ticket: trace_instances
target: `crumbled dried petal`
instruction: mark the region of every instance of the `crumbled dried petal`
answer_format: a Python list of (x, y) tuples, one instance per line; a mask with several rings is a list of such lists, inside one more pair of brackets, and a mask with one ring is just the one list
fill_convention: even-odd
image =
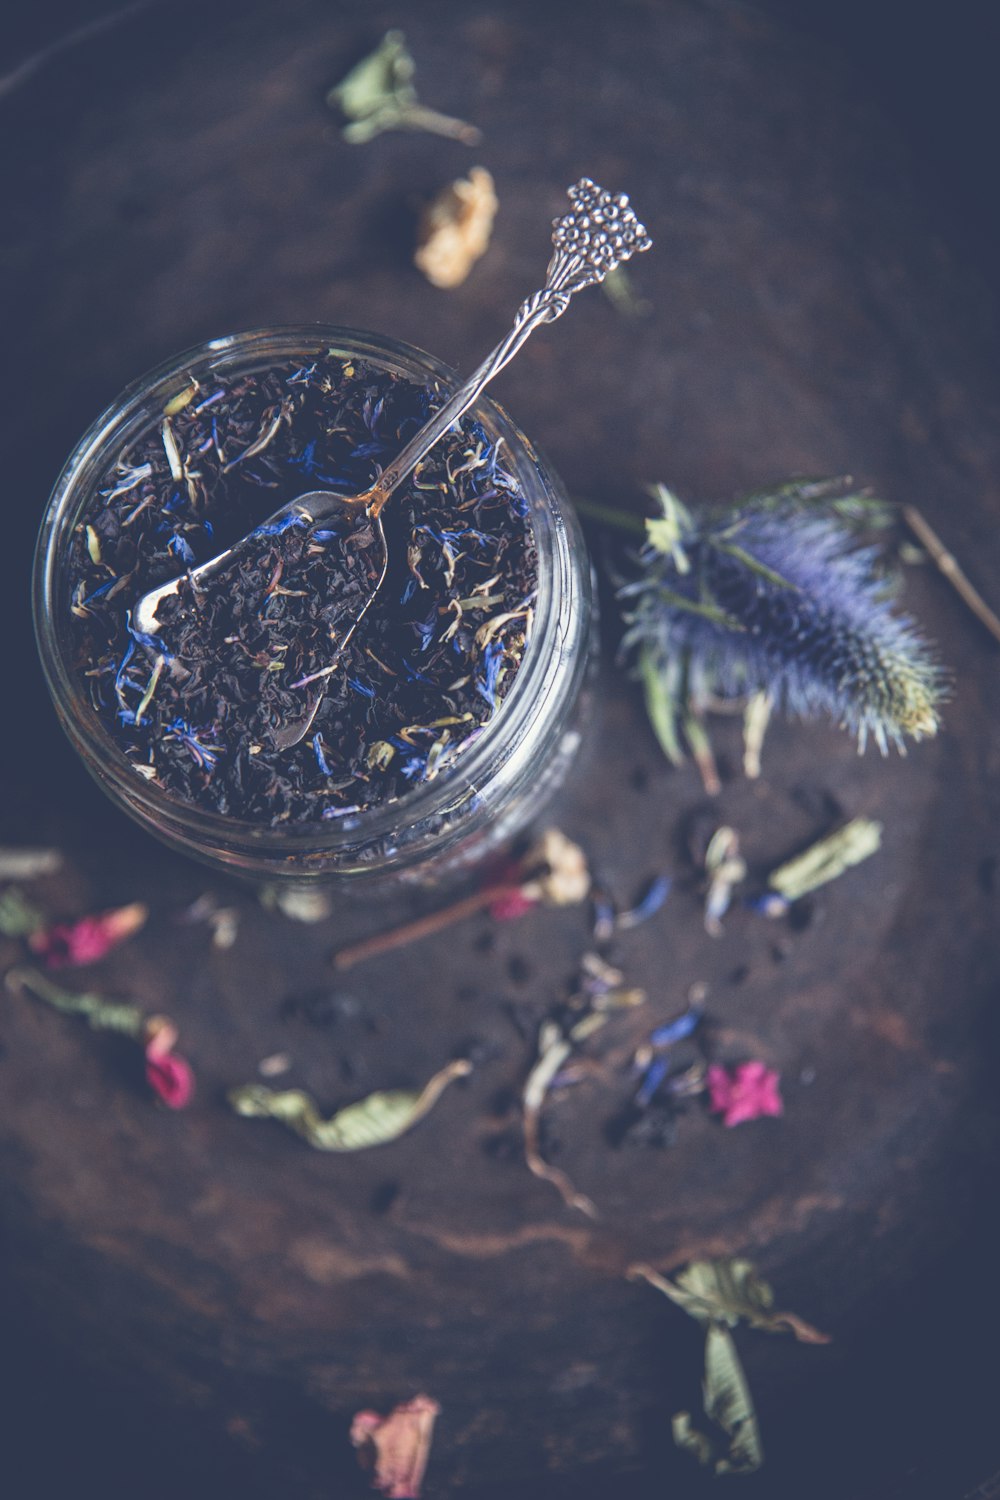
[(152, 1090), (169, 1109), (185, 1108), (194, 1094), (194, 1077), (190, 1064), (173, 1051), (177, 1038), (176, 1026), (165, 1017), (157, 1016), (147, 1021), (145, 1046), (146, 1080)]
[(368, 1410), (357, 1413), (353, 1419), (350, 1432), (351, 1443), (358, 1449), (361, 1462), (373, 1471), (372, 1487), (390, 1500), (418, 1500), (429, 1456), (435, 1421), (440, 1412), (439, 1404), (425, 1394), (397, 1406), (387, 1418)]
[(751, 1060), (728, 1070), (718, 1065), (709, 1066), (706, 1076), (710, 1111), (723, 1115), (723, 1125), (730, 1127), (764, 1116), (780, 1116), (783, 1112), (783, 1103), (779, 1090), (780, 1075), (759, 1060)]

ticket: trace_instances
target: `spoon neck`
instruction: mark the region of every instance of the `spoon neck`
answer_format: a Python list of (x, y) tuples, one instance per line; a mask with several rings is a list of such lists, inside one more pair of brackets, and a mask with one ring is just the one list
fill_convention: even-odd
[(488, 384), (514, 357), (537, 326), (557, 316), (549, 303), (530, 298), (522, 307), (512, 329), (475, 371), (453, 394), (385, 469), (376, 483), (367, 493), (367, 506), (370, 515), (377, 516), (393, 493), (444, 435), (471, 407)]

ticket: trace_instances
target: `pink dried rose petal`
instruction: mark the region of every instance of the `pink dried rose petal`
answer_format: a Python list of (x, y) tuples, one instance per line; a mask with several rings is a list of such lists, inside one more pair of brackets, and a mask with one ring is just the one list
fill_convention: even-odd
[(351, 1442), (358, 1448), (361, 1461), (373, 1470), (372, 1486), (389, 1500), (418, 1500), (430, 1450), (435, 1420), (441, 1410), (438, 1403), (426, 1395), (420, 1395), (398, 1406), (386, 1418), (373, 1411), (361, 1411), (353, 1418), (350, 1434)]
[(101, 914), (86, 916), (74, 923), (54, 925), (31, 934), (28, 939), (29, 948), (44, 960), (48, 967), (55, 968), (96, 962), (142, 927), (148, 916), (148, 908), (142, 903), (136, 902)]
[(730, 1127), (764, 1116), (780, 1116), (783, 1112), (783, 1103), (779, 1090), (780, 1075), (759, 1060), (751, 1060), (728, 1070), (718, 1065), (708, 1067), (706, 1078), (710, 1111), (723, 1115), (723, 1125)]
[(176, 1028), (165, 1018), (155, 1017), (148, 1022), (145, 1047), (146, 1079), (150, 1087), (169, 1109), (182, 1109), (190, 1102), (194, 1091), (194, 1077), (192, 1069), (185, 1059), (173, 1052), (177, 1037)]

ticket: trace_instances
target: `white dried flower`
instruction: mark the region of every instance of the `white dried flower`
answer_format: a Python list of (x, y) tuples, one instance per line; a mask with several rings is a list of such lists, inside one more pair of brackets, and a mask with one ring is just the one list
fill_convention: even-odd
[(524, 865), (527, 870), (539, 869), (540, 873), (521, 886), (521, 893), (528, 899), (559, 906), (577, 904), (585, 900), (590, 890), (591, 878), (585, 855), (580, 847), (571, 841), (557, 828), (547, 830), (532, 847), (525, 858)]
[(440, 193), (425, 209), (420, 222), (414, 262), (433, 285), (446, 289), (461, 284), (488, 247), (498, 203), (491, 174), (484, 167), (473, 167), (467, 178), (458, 179)]

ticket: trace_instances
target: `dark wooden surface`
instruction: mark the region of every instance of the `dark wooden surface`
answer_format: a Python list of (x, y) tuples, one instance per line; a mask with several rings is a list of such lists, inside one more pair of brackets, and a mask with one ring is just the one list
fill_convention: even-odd
[[(720, 727), (724, 795), (709, 808), (693, 772), (665, 768), (608, 644), (590, 735), (553, 817), (586, 846), (600, 880), (624, 903), (659, 869), (681, 876), (663, 916), (619, 941), (616, 956), (651, 1002), (607, 1033), (619, 1050), (680, 1009), (691, 982), (706, 981), (721, 1057), (762, 1056), (783, 1072), (787, 1117), (728, 1132), (695, 1111), (671, 1152), (612, 1150), (604, 1131), (628, 1091), (620, 1073), (572, 1090), (551, 1112), (552, 1152), (602, 1210), (596, 1224), (575, 1215), (522, 1167), (512, 1109), (540, 1018), (564, 991), (588, 939), (584, 912), (540, 913), (498, 929), (484, 920), (334, 981), (326, 961), (332, 945), (396, 920), (404, 905), (346, 906), (314, 928), (288, 923), (150, 842), (105, 803), (62, 743), (29, 645), (25, 583), (36, 522), (63, 455), (102, 406), (136, 373), (188, 344), (239, 328), (320, 319), (389, 331), (468, 370), (538, 278), (563, 186), (585, 172), (631, 193), (657, 244), (632, 276), (649, 316), (630, 322), (592, 292), (505, 373), (497, 394), (578, 495), (608, 503), (662, 478), (690, 500), (717, 498), (785, 474), (846, 472), (926, 511), (985, 589), (998, 575), (996, 377), (989, 364), (983, 294), (926, 195), (926, 178), (856, 70), (834, 51), (739, 5), (683, 3), (572, 7), (434, 3), (405, 18), (424, 98), (482, 125), (482, 148), (399, 134), (346, 147), (322, 94), (400, 15), (389, 6), (181, 4), (143, 9), (0, 94), (5, 163), (3, 414), (6, 724), (0, 837), (65, 848), (68, 867), (39, 892), (58, 916), (142, 897), (154, 913), (144, 934), (86, 979), (176, 1017), (199, 1076), (197, 1103), (181, 1117), (154, 1110), (118, 1048), (25, 1001), (4, 999), (0, 1019), (3, 1371), (17, 1387), (10, 1443), (29, 1476), (18, 1495), (82, 1494), (318, 1496), (364, 1494), (345, 1435), (351, 1412), (427, 1390), (443, 1403), (427, 1495), (574, 1495), (698, 1493), (699, 1479), (670, 1445), (668, 1413), (697, 1398), (696, 1329), (621, 1272), (634, 1258), (674, 1265), (697, 1253), (748, 1252), (775, 1282), (781, 1300), (835, 1335), (825, 1350), (752, 1336), (741, 1343), (759, 1404), (769, 1462), (742, 1490), (754, 1496), (959, 1496), (995, 1467), (996, 1377), (977, 1383), (975, 1352), (995, 1339), (998, 813), (997, 650), (931, 572), (909, 570), (907, 600), (936, 636), (955, 683), (942, 738), (886, 763), (821, 727), (775, 726), (758, 786), (740, 779), (735, 724)], [(683, 846), (694, 819), (732, 821), (761, 871), (846, 814), (884, 820), (884, 851), (818, 900), (801, 932), (734, 912), (721, 942), (705, 937)], [(479, 1066), (409, 1138), (377, 1152), (343, 1158), (315, 1155), (275, 1127), (235, 1120), (222, 1101), (271, 1052), (289, 1052), (294, 1081), (332, 1105), (378, 1087), (420, 1082), (448, 1057), (472, 1049)], [(460, 290), (434, 291), (408, 265), (419, 201), (476, 160), (493, 170), (502, 207), (490, 253)], [(208, 887), (242, 910), (236, 947), (221, 954), (177, 915)]]

